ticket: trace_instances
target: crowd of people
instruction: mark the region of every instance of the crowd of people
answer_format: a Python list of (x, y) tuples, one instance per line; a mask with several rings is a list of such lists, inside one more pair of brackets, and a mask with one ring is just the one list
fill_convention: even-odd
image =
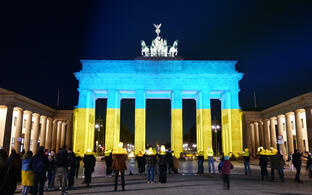
[[(79, 154), (75, 154), (71, 148), (60, 148), (57, 152), (53, 151), (44, 150), (43, 146), (39, 148), (35, 155), (30, 151), (18, 153), (13, 149), (10, 155), (4, 149), (0, 149), (0, 195), (10, 195), (15, 193), (18, 183), (21, 183), (23, 187), (22, 191), (22, 195), (26, 195), (30, 193), (42, 195), (44, 191), (59, 190), (64, 194), (73, 187), (80, 168), (80, 161), (83, 161), (84, 167), (84, 183), (88, 188), (91, 182), (91, 176), (96, 163), (96, 159), (90, 148), (81, 158)], [(145, 168), (147, 168), (147, 183), (155, 183), (155, 174), (158, 173), (158, 182), (162, 184), (167, 183), (167, 175), (173, 173), (178, 174), (179, 161), (173, 151), (167, 151), (164, 145), (161, 146), (158, 152), (150, 146), (145, 153), (139, 152), (135, 157), (134, 153), (128, 154), (124, 148), (122, 143), (120, 142), (117, 148), (112, 151), (106, 149), (104, 158), (106, 165), (106, 176), (109, 177), (115, 176), (114, 189), (117, 192), (118, 184), (118, 178), (121, 177), (121, 185), (123, 192), (125, 189), (125, 172), (127, 169), (127, 160), (129, 160), (130, 176), (133, 172), (136, 160), (139, 174), (145, 174)], [(277, 150), (273, 148), (266, 150), (259, 146), (257, 155), (261, 172), (261, 180), (269, 179), (268, 164), (270, 164), (271, 170), (271, 181), (275, 181), (275, 171), (277, 171), (282, 182), (284, 182), (284, 173), (285, 165), (284, 156)], [(300, 176), (302, 164), (301, 158), (307, 158), (307, 168), (310, 178), (312, 178), (312, 157), (310, 153), (306, 156), (296, 150), (290, 157), (290, 167), (295, 167), (296, 171), (295, 182), (302, 183)], [(218, 170), (222, 175), (225, 189), (230, 189), (230, 171), (234, 167), (231, 161), (236, 159), (235, 155), (231, 154), (227, 155), (220, 153), (220, 161), (218, 165)], [(245, 175), (251, 175), (250, 163), (251, 155), (247, 147), (240, 156), (244, 163), (244, 171)], [(208, 169), (209, 173), (215, 173), (214, 158), (214, 153), (212, 148), (208, 148), (206, 153), (208, 160)], [(203, 163), (205, 155), (203, 151), (198, 151), (197, 155), (198, 165), (198, 174), (204, 174), (204, 169)]]
[[(57, 153), (53, 150), (52, 151), (46, 150), (41, 145), (35, 155), (30, 151), (25, 152), (24, 150), (19, 154), (13, 149), (9, 157), (6, 150), (0, 148), (0, 195), (10, 195), (15, 193), (18, 184), (20, 181), (23, 187), (22, 191), (22, 195), (26, 195), (30, 193), (34, 195), (42, 195), (44, 191), (55, 190), (60, 190), (64, 194), (66, 194), (66, 190), (71, 189), (74, 185), (74, 180), (78, 177), (78, 173), (80, 166), (80, 161), (83, 160), (84, 164), (84, 172), (85, 176), (84, 183), (89, 186), (91, 179), (91, 175), (94, 170), (96, 160), (90, 149), (85, 153), (83, 158), (73, 152), (71, 148), (65, 149), (65, 147), (59, 149)], [(46, 182), (47, 182), (47, 186), (45, 187)]]

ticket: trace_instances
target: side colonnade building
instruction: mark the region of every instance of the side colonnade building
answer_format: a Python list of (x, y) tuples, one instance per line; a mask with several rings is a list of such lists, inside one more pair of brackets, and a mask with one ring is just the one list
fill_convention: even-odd
[(44, 146), (45, 149), (56, 150), (56, 151), (64, 146), (68, 147), (72, 147), (72, 126), (73, 110), (56, 110), (31, 99), (11, 91), (1, 88), (0, 89), (0, 146), (8, 151), (15, 149), (19, 154), (24, 148), (26, 152), (30, 150), (35, 154), (40, 146)]
[(196, 103), (197, 150), (204, 151), (206, 157), (207, 148), (212, 146), (211, 113), (210, 99), (217, 99), (221, 100), (222, 117), (222, 144), (223, 152), (227, 154), (230, 152), (241, 153), (243, 144), (242, 125), (242, 113), (239, 106), (239, 82), (243, 75), (235, 70), (236, 61), (205, 61), (175, 60), (175, 58), (150, 58), (138, 60), (81, 60), (82, 68), (80, 72), (74, 73), (79, 83), (79, 98), (78, 105), (74, 110), (74, 121), (73, 144), (74, 150), (86, 151), (88, 148), (94, 149), (95, 102), (99, 98), (103, 98), (107, 99), (106, 125), (105, 140), (105, 149), (112, 149), (118, 146), (120, 138), (120, 103), (123, 98), (130, 98), (135, 99), (135, 128), (134, 137), (135, 153), (144, 152), (146, 145), (145, 141), (146, 117), (146, 99), (169, 99), (171, 102), (171, 149), (178, 158), (183, 150), (183, 138), (182, 99), (194, 99)]
[(257, 148), (261, 146), (267, 149), (271, 147), (278, 149), (284, 154), (285, 158), (290, 154), (294, 153), (295, 148), (301, 152), (312, 152), (312, 92), (310, 92), (291, 99), (261, 111), (244, 111), (243, 119), (244, 133), (244, 146), (249, 148), (254, 156), (256, 155)]

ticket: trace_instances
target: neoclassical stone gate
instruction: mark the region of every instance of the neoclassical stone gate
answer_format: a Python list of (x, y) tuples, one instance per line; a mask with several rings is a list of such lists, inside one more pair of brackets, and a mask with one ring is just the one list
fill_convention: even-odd
[(105, 149), (112, 149), (117, 146), (120, 136), (120, 101), (124, 98), (131, 98), (135, 99), (135, 153), (141, 151), (145, 151), (146, 103), (146, 99), (171, 99), (171, 149), (177, 154), (182, 153), (183, 137), (182, 104), (182, 99), (194, 99), (196, 103), (197, 150), (207, 151), (207, 147), (212, 147), (211, 114), (210, 103), (210, 99), (217, 99), (221, 100), (222, 117), (222, 144), (223, 152), (241, 152), (242, 148), (242, 113), (239, 106), (239, 82), (242, 77), (242, 73), (235, 72), (235, 67), (236, 61), (200, 61), (178, 60), (151, 59), (147, 60), (82, 60), (82, 70), (74, 74), (79, 81), (79, 102), (74, 111), (74, 123), (73, 146), (75, 151), (79, 150), (83, 152), (94, 146), (95, 104), (97, 98), (107, 98), (106, 134), (105, 132)]

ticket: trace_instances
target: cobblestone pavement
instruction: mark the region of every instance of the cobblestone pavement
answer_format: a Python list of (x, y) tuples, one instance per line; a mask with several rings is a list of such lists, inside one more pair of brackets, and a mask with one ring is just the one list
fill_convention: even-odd
[[(294, 176), (295, 172), (286, 167), (285, 172), (286, 178), (284, 183), (281, 183), (277, 177), (275, 182), (268, 181), (262, 181), (259, 179), (260, 173), (259, 167), (252, 165), (251, 167), (253, 171), (251, 176), (245, 176), (243, 173), (243, 166), (241, 162), (233, 162), (234, 166), (230, 180), (231, 180), (231, 190), (223, 190), (222, 178), (220, 174), (210, 174), (206, 173), (202, 175), (197, 175), (197, 161), (180, 161), (180, 173), (175, 175), (173, 174), (168, 175), (168, 182), (165, 184), (160, 184), (156, 183), (148, 184), (146, 181), (146, 175), (126, 175), (126, 192), (121, 192), (121, 186), (118, 187), (118, 192), (113, 192), (113, 186), (114, 178), (108, 177), (104, 177), (105, 167), (103, 162), (97, 162), (94, 174), (93, 175), (92, 182), (89, 188), (82, 184), (83, 176), (75, 181), (75, 187), (68, 192), (68, 194), (149, 194), (218, 194), (277, 194), (284, 195), (288, 194), (292, 195), (299, 194), (312, 194), (312, 180), (308, 178), (306, 170), (302, 170), (302, 184), (298, 184), (294, 182)], [(62, 194), (58, 191), (44, 193), (49, 195), (56, 194)], [(207, 162), (205, 162), (205, 173), (207, 170)], [(155, 180), (157, 181), (158, 177), (156, 175)], [(133, 171), (136, 173), (137, 169)]]

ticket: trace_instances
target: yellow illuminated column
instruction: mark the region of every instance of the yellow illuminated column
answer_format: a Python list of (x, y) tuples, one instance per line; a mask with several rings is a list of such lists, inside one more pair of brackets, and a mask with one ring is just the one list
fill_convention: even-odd
[(13, 111), (14, 110), (13, 106), (2, 106), (1, 104), (0, 109), (0, 147), (2, 147), (8, 151), (9, 151), (10, 147), (12, 125)]
[(23, 110), (21, 108), (15, 107), (14, 109), (17, 113), (17, 117), (15, 133), (14, 149), (15, 149), (17, 153), (20, 153), (21, 149), (21, 141), (22, 140), (18, 141), (19, 140), (17, 139), (22, 137), (22, 131), (23, 115)]
[(270, 138), (270, 132), (269, 125), (269, 121), (270, 120), (266, 119), (264, 121), (264, 143), (265, 149), (269, 149), (271, 146), (270, 141), (271, 143)]
[(47, 118), (46, 116), (42, 116), (40, 117), (41, 121), (41, 125), (40, 136), (40, 146), (45, 146), (46, 138), (46, 130), (47, 122)]
[(95, 104), (96, 98), (94, 92), (89, 90), (85, 90), (79, 89), (79, 98), (78, 107), (74, 109), (74, 116), (73, 139), (73, 150), (79, 154), (82, 155), (88, 150), (86, 149), (91, 149), (93, 152), (94, 146), (95, 116)]
[(277, 145), (276, 130), (275, 123), (276, 117), (272, 117), (270, 118), (270, 122), (271, 138), (271, 147), (275, 148), (276, 149), (277, 149)]
[(255, 126), (253, 122), (252, 122), (248, 125), (250, 125), (250, 132), (251, 138), (250, 136), (251, 142), (251, 146), (253, 147), (249, 148), (253, 157), (257, 156), (256, 155), (256, 150), (255, 135)]
[(303, 127), (301, 117), (301, 113), (305, 111), (303, 109), (299, 109), (295, 111), (296, 128), (296, 134), (297, 144), (299, 152), (304, 152), (304, 147), (303, 136), (303, 132), (302, 132)]
[(119, 92), (114, 90), (110, 90), (109, 92), (108, 90), (107, 103), (106, 121), (106, 125), (105, 144), (105, 149), (107, 149), (111, 150), (117, 147), (120, 140), (120, 101)]
[(257, 122), (260, 124), (258, 124), (259, 128), (259, 142), (260, 146), (262, 146), (263, 148), (264, 144), (264, 133), (263, 122), (261, 121)]
[(24, 148), (26, 152), (30, 150), (30, 142), (31, 132), (32, 116), (32, 112), (27, 110), (24, 111), (24, 116), (26, 119), (25, 131), (24, 142)]
[(292, 128), (291, 117), (294, 115), (293, 112), (290, 112), (286, 113), (286, 130), (287, 138), (288, 152), (289, 154), (293, 154), (294, 152), (294, 146), (293, 141)]
[[(278, 115), (277, 119), (278, 127), (278, 136), (283, 136), (283, 121), (284, 115)], [(283, 144), (279, 144), (279, 148), (283, 155), (286, 155), (285, 145)], [(283, 139), (284, 141), (284, 138)]]
[(174, 91), (172, 92), (171, 107), (171, 150), (174, 151), (175, 156), (178, 158), (180, 157), (180, 153), (183, 152), (183, 126), (182, 107), (182, 95), (181, 91)]
[(61, 133), (62, 129), (62, 121), (58, 121), (57, 124), (57, 129), (56, 144), (56, 151), (60, 150), (58, 149), (63, 147), (61, 145), (61, 141), (62, 131)]
[(51, 148), (54, 150), (56, 150), (57, 146), (56, 147), (57, 133), (57, 123), (58, 125), (57, 120), (53, 120), (52, 136), (52, 143)]
[(62, 122), (61, 127), (61, 142), (60, 140), (61, 147), (65, 146), (66, 132), (66, 122)]
[(47, 118), (47, 125), (46, 138), (45, 145), (45, 149), (51, 150), (52, 138), (53, 123), (53, 119), (51, 118)]
[(256, 148), (257, 150), (260, 145), (259, 144), (259, 123), (258, 122), (254, 122), (255, 130), (255, 140)]
[(136, 92), (135, 107), (135, 134), (134, 132), (135, 140), (135, 145), (134, 143), (135, 149), (135, 154), (138, 154), (140, 151), (144, 153), (145, 151), (146, 130), (146, 109), (145, 96), (145, 92), (143, 91), (138, 91)]
[(207, 151), (208, 147), (212, 148), (212, 140), (211, 119), (210, 98), (209, 92), (208, 91), (204, 91), (198, 93), (196, 101), (196, 125), (197, 145), (197, 151), (203, 151), (204, 153), (204, 157), (207, 158)]
[(221, 101), (222, 109), (222, 138), (223, 150), (224, 154), (228, 154), (229, 152), (233, 152), (234, 154), (241, 153), (242, 149), (243, 149), (242, 134), (242, 112), (239, 107), (238, 96), (238, 94), (239, 90), (234, 90), (234, 89), (230, 91), (225, 91), (222, 96), (222, 103)]
[(34, 119), (33, 124), (32, 131), (33, 129), (33, 134), (31, 135), (32, 139), (32, 151), (34, 155), (36, 154), (38, 147), (39, 131), (39, 120), (40, 115), (38, 113), (34, 113), (33, 116)]

